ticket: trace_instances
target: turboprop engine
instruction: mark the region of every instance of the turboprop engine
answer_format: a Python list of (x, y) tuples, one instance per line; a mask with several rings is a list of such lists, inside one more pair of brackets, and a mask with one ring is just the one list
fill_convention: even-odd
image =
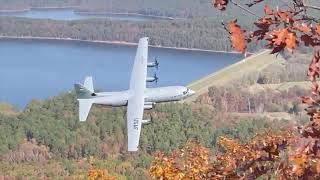
[(147, 63), (147, 67), (156, 67), (158, 70), (159, 64), (159, 63), (156, 57), (154, 62), (149, 62)]
[(149, 82), (156, 82), (157, 83), (159, 78), (158, 78), (156, 74), (155, 73), (153, 77), (147, 77), (146, 81)]
[(144, 106), (144, 110), (150, 110), (154, 107), (155, 103), (151, 102), (145, 102)]

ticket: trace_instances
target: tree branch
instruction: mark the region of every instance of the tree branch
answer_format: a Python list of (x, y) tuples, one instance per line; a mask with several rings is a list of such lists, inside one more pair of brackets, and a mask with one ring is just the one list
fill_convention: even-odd
[(304, 7), (311, 9), (320, 10), (320, 7), (316, 6), (308, 5), (304, 5)]
[(307, 0), (303, 0), (303, 4), (305, 8), (307, 8), (311, 9), (320, 10), (320, 7), (318, 6), (309, 5), (306, 1)]
[(256, 13), (253, 12), (241, 5), (236, 2), (235, 2), (232, 0), (230, 0), (231, 3), (245, 11), (251, 14), (252, 15), (256, 16), (257, 17), (258, 17)]
[(294, 8), (289, 4), (290, 3), (284, 0), (279, 0), (292, 10), (294, 10)]

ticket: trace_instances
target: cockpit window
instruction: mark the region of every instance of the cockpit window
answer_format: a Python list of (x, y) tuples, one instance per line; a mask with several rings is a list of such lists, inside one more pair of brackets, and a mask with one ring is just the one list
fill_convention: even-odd
[(188, 89), (182, 93), (184, 94), (182, 95), (186, 95), (189, 91), (189, 89)]

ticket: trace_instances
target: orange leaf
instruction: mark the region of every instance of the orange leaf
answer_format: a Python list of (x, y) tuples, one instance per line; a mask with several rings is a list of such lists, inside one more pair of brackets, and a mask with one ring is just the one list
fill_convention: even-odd
[(287, 50), (291, 52), (292, 52), (292, 51), (296, 46), (297, 41), (296, 38), (296, 34), (294, 33), (289, 33), (285, 41)]
[(320, 161), (318, 159), (317, 163), (316, 168), (317, 173), (320, 174)]
[(276, 15), (280, 18), (281, 21), (288, 23), (293, 23), (293, 19), (292, 18), (291, 13), (287, 12), (285, 12), (278, 10)]
[(242, 30), (240, 26), (237, 23), (236, 25), (236, 20), (233, 20), (228, 23), (228, 30), (230, 34), (230, 38), (232, 45), (233, 48), (238, 51), (244, 53), (246, 49), (246, 39), (244, 35), (244, 30)]
[(265, 5), (264, 8), (264, 13), (268, 15), (272, 15), (273, 14), (273, 10), (267, 5)]
[(283, 29), (281, 29), (277, 31), (274, 31), (274, 35), (277, 37), (274, 39), (274, 44), (277, 45), (281, 45), (281, 43), (284, 43), (289, 33), (287, 28)]
[(319, 37), (320, 35), (320, 24), (316, 24), (316, 28), (315, 31)]
[(304, 175), (303, 174), (306, 167), (306, 164), (308, 159), (307, 155), (303, 154), (302, 155), (296, 156), (291, 158), (291, 160), (293, 164), (292, 172), (298, 176)]
[(269, 45), (268, 43), (269, 48), (273, 48), (273, 53), (281, 51), (285, 48), (289, 51), (292, 52), (293, 49), (296, 48), (297, 43), (298, 43), (296, 34), (293, 32), (291, 32), (286, 28), (282, 29), (272, 31), (274, 32), (269, 33), (270, 36), (271, 37), (265, 40), (269, 41)]
[(228, 0), (213, 0), (212, 2), (215, 8), (218, 8), (220, 10), (225, 10), (228, 3)]

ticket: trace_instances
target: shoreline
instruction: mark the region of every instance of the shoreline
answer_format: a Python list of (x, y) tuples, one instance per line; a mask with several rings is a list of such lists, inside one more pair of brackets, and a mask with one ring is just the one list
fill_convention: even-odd
[(7, 9), (1, 10), (0, 9), (0, 14), (3, 13), (22, 13), (29, 12), (33, 10), (49, 10), (47, 11), (54, 10), (72, 10), (74, 14), (83, 15), (103, 15), (126, 16), (134, 16), (150, 18), (166, 20), (173, 20), (177, 19), (182, 20), (186, 18), (177, 18), (166, 16), (161, 16), (144, 14), (136, 13), (121, 12), (117, 12), (97, 11), (92, 11), (80, 10), (80, 6), (65, 6), (63, 7), (31, 7), (23, 9), (15, 9), (9, 10), (11, 9), (5, 10)]
[[(25, 36), (21, 37), (17, 36), (1, 36), (0, 34), (0, 40), (26, 40), (45, 41), (56, 41), (75, 42), (79, 42), (97, 44), (105, 44), (129, 46), (137, 46), (137, 43), (128, 42), (124, 41), (113, 41), (93, 40), (85, 40), (68, 38), (64, 38), (46, 37), (37, 37)], [(194, 51), (205, 52), (220, 53), (233, 54), (237, 54), (241, 55), (241, 53), (240, 52), (232, 51), (225, 51), (211, 50), (205, 49), (191, 48), (175, 47), (159, 46), (153, 45), (149, 45), (149, 47), (165, 49), (179, 50), (186, 51)], [(251, 54), (253, 53), (249, 53), (247, 54)]]
[(75, 15), (76, 14), (83, 15), (104, 15), (109, 16), (107, 15), (112, 16), (112, 15), (119, 16), (132, 16), (141, 17), (152, 18), (166, 20), (171, 20), (180, 19), (182, 18), (177, 18), (166, 16), (147, 15), (143, 14), (135, 13), (116, 13), (99, 11), (95, 12), (87, 11), (80, 11), (74, 10)]
[(28, 12), (31, 10), (29, 9), (20, 9), (18, 10), (0, 10), (0, 13), (19, 13)]
[(32, 10), (74, 10), (78, 8), (80, 8), (80, 6), (65, 6), (61, 7), (57, 6), (58, 7), (51, 6), (53, 7), (30, 7), (29, 11)]
[(6, 9), (0, 10), (0, 13), (19, 13), (28, 12), (32, 10), (66, 10), (68, 9), (73, 10), (80, 7), (76, 6), (65, 6), (63, 7), (31, 7), (23, 9)]

